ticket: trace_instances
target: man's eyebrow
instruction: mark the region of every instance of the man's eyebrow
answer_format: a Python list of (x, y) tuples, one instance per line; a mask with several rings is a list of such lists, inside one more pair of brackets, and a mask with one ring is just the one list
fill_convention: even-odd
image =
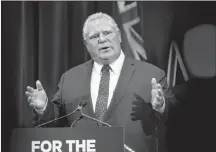
[(103, 29), (105, 30), (101, 30), (104, 31), (112, 31), (112, 29)]
[(99, 35), (99, 32), (95, 32), (97, 33), (90, 33), (89, 36)]
[(112, 32), (112, 30), (104, 30), (101, 32)]
[[(89, 33), (89, 37), (97, 35), (99, 35), (100, 32), (98, 32), (94, 32), (96, 33)], [(101, 31), (102, 32), (112, 32), (112, 29), (105, 29)]]

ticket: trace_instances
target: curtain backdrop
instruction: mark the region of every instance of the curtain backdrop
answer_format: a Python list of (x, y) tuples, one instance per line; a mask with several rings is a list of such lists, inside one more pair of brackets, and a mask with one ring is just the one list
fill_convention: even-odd
[(28, 104), (25, 94), (27, 85), (35, 87), (35, 81), (40, 79), (50, 99), (52, 98), (57, 88), (57, 85), (61, 75), (69, 69), (90, 59), (90, 58), (83, 44), (82, 33), (82, 28), (84, 21), (88, 15), (98, 11), (103, 11), (111, 15), (113, 14), (117, 14), (115, 6), (116, 4), (112, 2), (4, 2), (2, 5), (2, 87), (2, 117), (4, 144), (4, 151), (8, 151), (8, 143), (10, 139), (12, 129), (16, 127), (32, 127), (32, 111)]
[[(32, 127), (32, 111), (27, 102), (25, 94), (27, 85), (35, 87), (36, 79), (41, 81), (47, 93), (49, 98), (52, 98), (57, 88), (57, 84), (62, 74), (69, 69), (90, 59), (83, 42), (82, 35), (82, 27), (86, 17), (95, 12), (104, 12), (110, 14), (116, 21), (122, 30), (122, 20), (118, 10), (117, 2), (69, 2), (65, 1), (61, 2), (25, 2), (2, 2), (2, 23), (2, 74), (2, 117), (3, 151), (8, 151), (8, 145), (11, 135), (12, 129), (16, 127)], [(186, 2), (182, 3), (166, 2), (137, 2), (137, 12), (140, 17), (139, 32), (144, 41), (144, 47), (147, 53), (147, 61), (161, 68), (166, 71), (169, 45), (171, 39), (176, 39), (180, 41), (185, 31), (188, 27), (188, 23), (194, 22), (190, 20), (197, 14), (187, 16), (192, 12), (192, 8), (196, 7), (196, 11), (202, 10), (203, 5), (201, 2), (197, 8), (195, 4), (188, 5)], [(123, 50), (126, 54), (131, 55), (130, 51), (125, 40), (122, 45)], [(207, 22), (208, 18), (213, 18), (213, 16), (206, 14), (201, 11)], [(216, 5), (209, 4), (206, 8), (210, 10)], [(122, 32), (123, 40), (125, 35)]]

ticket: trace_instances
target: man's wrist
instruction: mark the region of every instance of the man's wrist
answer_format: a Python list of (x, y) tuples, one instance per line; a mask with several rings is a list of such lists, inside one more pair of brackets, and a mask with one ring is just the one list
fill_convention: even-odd
[(39, 109), (38, 108), (34, 108), (37, 113), (41, 115), (42, 113), (43, 115), (43, 113), (46, 109), (48, 101), (48, 98), (46, 98), (46, 103), (44, 107)]
[(165, 98), (163, 96), (163, 102), (161, 106), (157, 108), (152, 108), (155, 110), (160, 113), (163, 113), (165, 109)]

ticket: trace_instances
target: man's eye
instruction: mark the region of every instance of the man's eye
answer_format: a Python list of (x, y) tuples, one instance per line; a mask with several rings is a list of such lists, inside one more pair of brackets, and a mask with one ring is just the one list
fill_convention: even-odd
[(98, 37), (98, 35), (93, 35), (92, 37), (91, 35), (89, 39), (94, 39)]
[(105, 31), (103, 32), (106, 36), (107, 35), (111, 33), (113, 32), (110, 31)]

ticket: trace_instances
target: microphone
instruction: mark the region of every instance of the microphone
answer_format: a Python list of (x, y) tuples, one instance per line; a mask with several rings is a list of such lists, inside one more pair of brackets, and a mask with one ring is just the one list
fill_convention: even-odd
[(69, 116), (73, 114), (77, 111), (81, 111), (82, 108), (86, 106), (87, 102), (84, 102), (82, 100), (75, 110), (68, 114), (55, 119), (49, 121), (36, 126), (33, 128), (37, 128), (45, 125), (58, 120)]
[(75, 123), (82, 119), (84, 117), (82, 115), (76, 119), (75, 120), (71, 125), (71, 127), (74, 127)]
[[(97, 122), (107, 126), (109, 127), (113, 127), (111, 125), (107, 123), (93, 117), (87, 115), (82, 112), (82, 108), (85, 107), (87, 103), (86, 101), (84, 102), (83, 103), (84, 106), (83, 105), (81, 109), (79, 109), (79, 110), (81, 114), (81, 116), (76, 119), (72, 124), (71, 126), (72, 128), (75, 124), (77, 122), (81, 119), (85, 117)], [(134, 150), (125, 144), (124, 143), (124, 148), (128, 150), (130, 152), (136, 152)]]
[[(82, 110), (80, 111), (83, 117), (86, 117), (92, 120), (100, 123), (109, 127), (113, 127), (111, 125), (98, 119), (91, 117), (83, 113)], [(135, 151), (125, 144), (124, 143), (124, 148), (128, 150), (130, 152), (135, 152)]]
[[(81, 101), (80, 106), (80, 108), (78, 105), (77, 110), (80, 111), (82, 114), (82, 108), (86, 106), (87, 105), (87, 101)], [(74, 122), (73, 120), (73, 124), (72, 122), (71, 127), (74, 127), (75, 123), (82, 119), (83, 117), (83, 115), (79, 116), (77, 119), (76, 118)]]

